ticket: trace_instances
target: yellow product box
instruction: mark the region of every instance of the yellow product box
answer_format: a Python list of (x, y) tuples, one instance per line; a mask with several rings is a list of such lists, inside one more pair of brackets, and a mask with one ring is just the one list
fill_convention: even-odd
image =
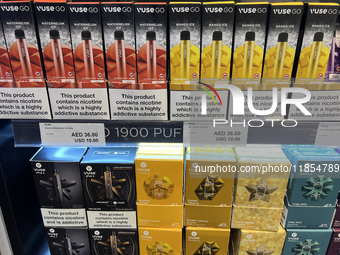
[(286, 193), (286, 188), (290, 174), (291, 164), (287, 158), (267, 158), (245, 157), (240, 157), (238, 160), (237, 178), (235, 182), (234, 201), (234, 205), (248, 207), (253, 207), (282, 208), (283, 200)]
[(158, 228), (138, 227), (139, 237), (139, 255), (156, 255), (160, 254), (165, 255), (182, 255), (182, 228)]
[(284, 84), (289, 88), (293, 67), (300, 28), (301, 19), (304, 11), (304, 7), (302, 2), (286, 2), (284, 3), (272, 3), (271, 5), (268, 26), (266, 49), (263, 71), (263, 75), (262, 84)]
[(139, 143), (138, 146), (141, 147), (183, 147), (183, 143)]
[(230, 229), (205, 228), (187, 227), (185, 233), (185, 255), (214, 254), (228, 254), (230, 234)]
[(251, 207), (246, 207), (238, 206), (234, 205), (233, 210), (232, 221), (231, 226), (232, 228), (247, 229), (263, 231), (273, 231), (275, 232), (279, 230), (282, 211), (283, 202), (282, 200), (282, 204), (281, 208), (273, 208)]
[(230, 223), (232, 208), (231, 206), (213, 206), (191, 205), (185, 205), (185, 220), (184, 225), (187, 227), (197, 227), (220, 228), (230, 228)]
[(171, 35), (170, 38), (170, 73), (171, 83), (178, 83), (186, 85), (190, 87), (190, 81), (196, 81), (199, 79), (200, 69), (200, 56), (201, 34), (201, 3), (197, 2), (170, 2), (169, 9), (169, 30)]
[[(234, 45), (232, 76), (232, 83), (236, 85), (239, 84), (260, 84), (261, 79), (266, 35), (266, 31), (269, 2), (252, 2), (250, 3), (237, 3), (235, 12)], [(242, 88), (245, 89), (244, 85)]]
[(205, 35), (202, 39), (201, 62), (201, 78), (203, 82), (213, 85), (219, 80), (229, 81), (231, 68), (232, 43), (234, 22), (235, 4), (233, 1), (226, 2), (220, 1), (222, 2), (203, 2), (202, 9), (202, 35)]
[(236, 162), (235, 157), (224, 154), (217, 155), (213, 153), (200, 154), (186, 153), (186, 160), (185, 183), (185, 205), (195, 205), (232, 206), (232, 196), (234, 184), (234, 180), (236, 169)]
[(184, 147), (176, 146), (165, 147), (163, 146), (153, 146), (155, 147), (148, 146), (144, 147), (140, 146), (138, 149), (137, 153), (139, 154), (143, 154), (168, 155), (183, 155), (184, 153)]
[(218, 153), (225, 154), (229, 154), (234, 155), (234, 152), (233, 147), (216, 147), (208, 146), (206, 147), (189, 147), (187, 148), (187, 152), (193, 154), (199, 154), (214, 153), (214, 154)]
[(137, 204), (173, 205), (183, 205), (183, 199), (183, 149), (179, 149), (182, 153), (166, 154), (158, 154), (150, 153), (140, 154), (138, 150), (135, 160), (136, 183), (137, 199)]
[(322, 85), (324, 80), (331, 48), (335, 27), (336, 20), (338, 15), (339, 4), (333, 3), (308, 3), (305, 13), (306, 18), (305, 19), (304, 33), (302, 39), (301, 47), (297, 52), (299, 53), (296, 74), (296, 79), (295, 83), (298, 88), (301, 84), (310, 90), (314, 90), (323, 89)]
[(271, 255), (269, 254), (277, 255), (281, 254), (285, 240), (286, 234), (285, 230), (280, 227), (277, 232), (257, 231), (251, 230), (237, 229), (233, 229), (231, 233), (231, 246), (230, 255), (244, 255), (246, 254), (251, 255)]
[(137, 209), (138, 227), (163, 227), (172, 228), (174, 227), (179, 228), (183, 228), (183, 205), (176, 205), (172, 206), (168, 205), (145, 205), (137, 204)]

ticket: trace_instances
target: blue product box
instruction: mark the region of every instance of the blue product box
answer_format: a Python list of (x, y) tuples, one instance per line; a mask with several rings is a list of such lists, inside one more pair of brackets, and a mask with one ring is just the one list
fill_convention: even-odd
[(285, 197), (283, 209), (281, 219), (281, 224), (283, 228), (290, 229), (290, 228), (295, 229), (326, 229), (330, 228), (335, 208), (331, 207), (323, 207), (317, 206), (319, 207), (303, 206), (293, 206), (288, 203), (287, 197)]
[(315, 156), (330, 155), (337, 156), (340, 154), (334, 150), (335, 149), (325, 147), (315, 148), (304, 147), (300, 148), (298, 147), (296, 148), (282, 148), (283, 151), (288, 159), (292, 162), (294, 157), (298, 155)]
[(294, 206), (327, 206), (334, 207), (336, 203), (340, 187), (340, 155), (317, 155), (313, 156), (307, 155), (295, 155), (293, 161), (289, 180), (287, 188), (287, 195), (289, 203)]
[(136, 228), (136, 201), (135, 170), (134, 163), (137, 147), (94, 147), (88, 149), (82, 160), (80, 166), (86, 206), (89, 224), (89, 228), (108, 228), (119, 229)]
[(327, 229), (286, 229), (287, 233), (285, 241), (283, 250), (281, 254), (284, 255), (311, 255), (315, 254), (320, 255), (326, 255), (327, 250), (330, 240), (332, 233), (332, 229)]

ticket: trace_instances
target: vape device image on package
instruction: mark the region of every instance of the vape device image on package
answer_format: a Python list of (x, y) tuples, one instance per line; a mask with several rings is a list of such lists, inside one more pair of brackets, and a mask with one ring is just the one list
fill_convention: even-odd
[(15, 2), (10, 1), (0, 3), (1, 8), (0, 13), (3, 26), (5, 39), (9, 53), (10, 60), (15, 82), (32, 82), (31, 87), (45, 87), (44, 81), (39, 50), (37, 43), (37, 39), (35, 30), (35, 26), (33, 17), (32, 4), (28, 1), (21, 1)]
[(138, 235), (137, 230), (131, 229), (90, 229), (89, 231), (92, 254), (95, 255), (138, 255)]
[(235, 19), (234, 42), (233, 67), (232, 68), (232, 79), (233, 84), (246, 84), (243, 86), (251, 86), (251, 84), (259, 84), (261, 79), (264, 49), (266, 33), (268, 10), (268, 2), (255, 2), (253, 3), (240, 3), (236, 4)]
[(187, 227), (185, 231), (185, 246), (186, 254), (192, 254), (196, 255), (201, 254), (217, 254), (218, 252), (222, 254), (228, 254), (229, 243), (230, 235), (230, 229), (203, 228)]
[(299, 2), (294, 3), (288, 2), (286, 3), (272, 3), (270, 8), (266, 44), (266, 50), (264, 64), (263, 68), (262, 83), (266, 85), (266, 89), (270, 89), (270, 87), (275, 86), (276, 87), (289, 86), (291, 80), (296, 48), (297, 46), (301, 21), (304, 10), (303, 3)]
[(86, 87), (101, 88), (105, 88), (105, 74), (104, 59), (102, 35), (102, 29), (99, 3), (67, 3), (68, 12), (73, 53), (74, 55), (74, 63), (77, 82), (92, 84)]
[(134, 14), (134, 7), (132, 2), (123, 2), (125, 3), (113, 2), (108, 3), (103, 2), (101, 5), (101, 12), (103, 28), (104, 44), (106, 55), (106, 64), (108, 80), (114, 88), (119, 88), (130, 89), (136, 87), (135, 83), (137, 82), (136, 67), (135, 35)]
[(70, 33), (66, 1), (50, 2), (47, 0), (36, 0), (34, 3), (34, 8), (38, 31), (40, 46), (43, 52), (43, 61), (47, 80), (51, 85), (53, 87), (71, 87), (71, 83), (75, 83), (74, 68), (74, 61), (73, 57)]
[[(138, 83), (142, 85), (139, 86), (140, 89), (159, 89), (167, 87), (166, 81), (167, 77), (167, 60), (166, 56), (167, 34), (167, 4), (162, 2), (158, 3), (149, 2), (151, 3), (135, 3), (136, 44), (137, 56), (137, 61)], [(146, 10), (153, 10), (152, 12)]]
[(134, 166), (134, 161), (137, 148), (113, 148), (107, 147), (103, 148), (97, 147), (88, 149), (90, 150), (85, 154), (81, 163), (81, 169), (85, 198), (87, 210), (102, 211), (136, 211), (135, 175)]
[(284, 243), (286, 235), (285, 230), (280, 227), (277, 232), (260, 231), (239, 229), (232, 229), (231, 234), (231, 241), (230, 239), (231, 245), (231, 254), (236, 255), (241, 255), (246, 254), (253, 255), (266, 254), (264, 255), (275, 254), (280, 254), (282, 250)]
[(161, 254), (168, 255), (172, 254), (174, 255), (178, 255), (182, 254), (182, 228), (156, 228), (138, 227), (139, 241), (139, 255)]
[(73, 228), (45, 228), (46, 233), (50, 251), (52, 255), (72, 255), (76, 254), (83, 255), (91, 255), (91, 246), (90, 248), (88, 229), (86, 228), (77, 228), (79, 229)]
[(190, 81), (197, 81), (200, 73), (200, 56), (201, 34), (201, 10), (202, 6), (200, 3), (190, 2), (170, 2), (169, 18), (170, 38), (170, 67), (171, 83), (190, 84)]
[(42, 208), (71, 208), (76, 209), (85, 207), (84, 199), (79, 166), (79, 163), (87, 148), (49, 148), (41, 148), (30, 160), (40, 204)]
[[(311, 254), (326, 255), (327, 250), (331, 237), (332, 233), (332, 229), (287, 229), (286, 239), (285, 242), (284, 247), (282, 251), (282, 255), (290, 255), (307, 254)], [(332, 254), (336, 254), (335, 252)]]
[(301, 26), (304, 30), (303, 36), (300, 42), (299, 55), (294, 66), (296, 73), (296, 79), (295, 84), (307, 84), (307, 88), (317, 90), (319, 90), (324, 80), (330, 53), (332, 44), (332, 39), (334, 34), (335, 24), (337, 17), (339, 8), (339, 4), (333, 3), (306, 3), (305, 19)]
[(230, 78), (231, 64), (230, 66), (231, 58), (231, 53), (234, 21), (235, 5), (233, 1), (227, 2), (204, 2), (202, 5), (202, 32), (201, 67), (201, 74), (200, 76), (204, 83), (213, 82), (217, 80), (224, 80)]

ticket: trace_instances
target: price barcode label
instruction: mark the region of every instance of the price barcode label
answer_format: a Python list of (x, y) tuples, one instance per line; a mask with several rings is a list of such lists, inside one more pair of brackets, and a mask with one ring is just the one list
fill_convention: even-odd
[(105, 129), (103, 123), (39, 123), (41, 140), (42, 146), (56, 146), (60, 145), (67, 146), (105, 146)]

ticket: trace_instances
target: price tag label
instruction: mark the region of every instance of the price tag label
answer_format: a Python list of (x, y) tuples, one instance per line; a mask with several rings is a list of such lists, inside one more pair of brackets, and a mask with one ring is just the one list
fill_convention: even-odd
[(104, 123), (39, 123), (40, 130), (41, 142), (43, 146), (57, 146), (61, 145), (68, 146), (105, 146), (105, 138)]
[(223, 125), (219, 124), (215, 125), (211, 122), (203, 123), (193, 123), (185, 122), (183, 129), (183, 141), (185, 146), (189, 146), (216, 145), (220, 146), (235, 145), (246, 145), (248, 136), (248, 126), (231, 126), (227, 124)]
[(339, 146), (340, 142), (340, 123), (336, 122), (322, 122), (324, 123), (319, 123), (319, 124), (315, 140), (315, 146)]

